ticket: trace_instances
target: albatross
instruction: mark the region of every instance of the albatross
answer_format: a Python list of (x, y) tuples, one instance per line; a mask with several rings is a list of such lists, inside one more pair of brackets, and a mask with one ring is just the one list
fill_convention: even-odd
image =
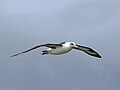
[(43, 50), (41, 54), (44, 55), (48, 54), (55, 55), (59, 55), (64, 54), (72, 50), (73, 49), (79, 50), (82, 51), (91, 56), (99, 58), (102, 58), (96, 51), (89, 47), (83, 46), (84, 45), (79, 45), (74, 42), (63, 42), (56, 44), (50, 43), (38, 45), (34, 47), (19, 53), (15, 54), (9, 57), (13, 57), (17, 56), (21, 54), (27, 53), (27, 52), (31, 51), (40, 47), (44, 47), (44, 46), (49, 48), (47, 50)]

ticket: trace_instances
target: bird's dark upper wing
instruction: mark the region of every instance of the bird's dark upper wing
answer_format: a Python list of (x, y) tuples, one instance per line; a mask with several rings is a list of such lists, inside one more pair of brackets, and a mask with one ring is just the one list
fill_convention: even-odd
[(100, 58), (102, 58), (96, 51), (88, 47), (83, 46), (79, 45), (75, 45), (78, 46), (73, 49), (75, 49), (83, 51), (89, 55)]
[(60, 47), (62, 47), (62, 44), (48, 44), (50, 43), (42, 45), (43, 46), (44, 46), (55, 49), (55, 48)]
[(61, 42), (58, 44), (65, 44), (67, 42)]
[(59, 44), (42, 44), (44, 45), (39, 45), (29, 49), (19, 53), (15, 54), (9, 57), (19, 56), (18, 55), (31, 51), (40, 47), (46, 46), (47, 47), (55, 49), (57, 47), (61, 47), (63, 45)]

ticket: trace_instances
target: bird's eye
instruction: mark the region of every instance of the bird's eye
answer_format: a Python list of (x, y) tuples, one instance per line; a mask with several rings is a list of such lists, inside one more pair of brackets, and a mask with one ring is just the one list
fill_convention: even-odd
[(70, 43), (70, 45), (75, 45), (72, 43)]

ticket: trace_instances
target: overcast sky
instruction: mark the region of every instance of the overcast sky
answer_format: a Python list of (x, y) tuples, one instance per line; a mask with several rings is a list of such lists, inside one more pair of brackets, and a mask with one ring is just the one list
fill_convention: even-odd
[[(0, 0), (0, 90), (120, 90), (120, 0)], [(9, 56), (16, 53), (20, 52), (36, 45), (46, 43), (58, 43), (64, 41), (73, 41), (79, 44), (91, 47), (100, 53), (103, 58), (99, 59), (86, 55), (84, 52), (72, 50), (72, 51), (66, 54), (58, 56), (54, 56), (48, 55), (42, 56), (41, 51), (45, 49), (44, 47), (14, 58), (10, 58)]]

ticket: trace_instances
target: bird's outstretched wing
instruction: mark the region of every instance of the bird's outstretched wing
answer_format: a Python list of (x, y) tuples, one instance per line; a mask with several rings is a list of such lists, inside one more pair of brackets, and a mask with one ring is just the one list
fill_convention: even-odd
[(41, 45), (44, 46), (55, 49), (55, 48), (60, 47), (62, 47), (62, 44), (52, 44), (48, 43), (48, 44)]
[(51, 44), (47, 43), (49, 44), (38, 45), (34, 47), (24, 51), (13, 55), (9, 57), (19, 56), (18, 55), (31, 51), (40, 47), (46, 46), (46, 47), (55, 49), (57, 47), (61, 47), (63, 45), (59, 44)]
[(88, 47), (83, 46), (79, 45), (75, 45), (78, 46), (73, 48), (79, 50), (83, 51), (89, 55), (100, 58), (102, 58), (96, 51)]

